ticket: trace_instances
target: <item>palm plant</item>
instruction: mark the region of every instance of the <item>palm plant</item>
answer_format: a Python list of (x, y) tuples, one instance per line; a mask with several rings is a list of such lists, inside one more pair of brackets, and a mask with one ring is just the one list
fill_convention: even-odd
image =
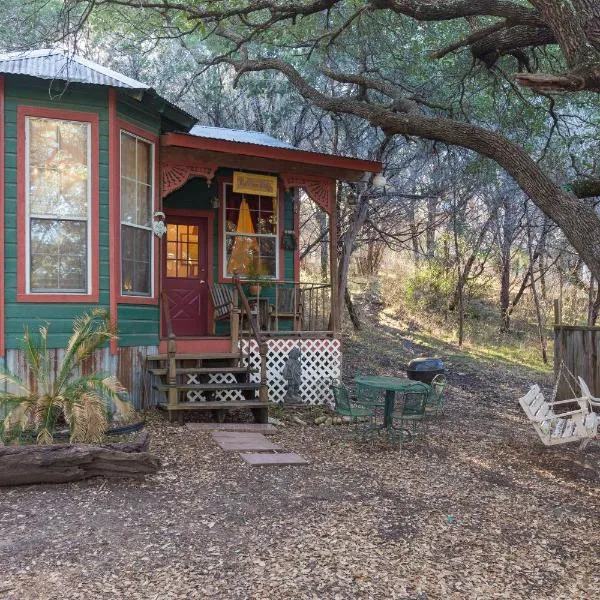
[(107, 428), (109, 419), (114, 412), (127, 422), (133, 414), (133, 407), (120, 396), (126, 391), (116, 377), (99, 373), (83, 374), (82, 363), (99, 348), (115, 338), (115, 333), (106, 310), (95, 309), (75, 319), (72, 333), (60, 364), (54, 365), (53, 353), (48, 349), (48, 326), (39, 328), (39, 336), (32, 336), (27, 329), (23, 338), (23, 350), (31, 385), (5, 368), (0, 368), (0, 383), (6, 383), (13, 391), (0, 391), (0, 407), (6, 415), (0, 426), (0, 440), (8, 441), (17, 439), (24, 434), (32, 434), (39, 444), (52, 443), (55, 426), (59, 419), (63, 418), (69, 428), (71, 442), (96, 442), (100, 440)]

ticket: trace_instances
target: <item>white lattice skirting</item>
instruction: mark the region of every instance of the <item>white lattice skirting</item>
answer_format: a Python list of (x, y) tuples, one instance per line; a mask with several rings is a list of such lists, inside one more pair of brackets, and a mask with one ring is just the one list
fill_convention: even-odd
[[(273, 402), (283, 402), (286, 389), (286, 383), (282, 376), (282, 372), (289, 353), (294, 347), (299, 347), (301, 352), (301, 365), (302, 381), (300, 389), (300, 394), (304, 402), (311, 405), (329, 403), (334, 403), (330, 388), (331, 380), (340, 378), (341, 370), (341, 348), (339, 340), (327, 338), (303, 340), (293, 339), (276, 339), (268, 340), (267, 367), (267, 373), (269, 392), (269, 399)], [(252, 381), (260, 382), (260, 359), (257, 342), (253, 341), (242, 341), (242, 349), (249, 354), (250, 365), (257, 371), (250, 376)], [(248, 353), (248, 344), (251, 345)]]

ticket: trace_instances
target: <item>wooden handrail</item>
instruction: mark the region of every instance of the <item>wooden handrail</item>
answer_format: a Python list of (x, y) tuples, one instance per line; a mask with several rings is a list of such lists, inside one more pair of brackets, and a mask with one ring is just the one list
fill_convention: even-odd
[(250, 324), (252, 330), (253, 336), (259, 345), (264, 341), (261, 335), (260, 331), (252, 317), (252, 310), (249, 304), (248, 299), (245, 294), (239, 277), (234, 277), (233, 281), (238, 292), (241, 302), (243, 311), (245, 312), (248, 320)]
[(177, 382), (176, 361), (177, 348), (176, 337), (173, 330), (170, 311), (168, 301), (168, 296), (167, 292), (164, 288), (161, 292), (161, 310), (164, 314), (168, 338), (167, 349), (167, 380), (170, 386), (168, 393), (168, 403), (173, 406), (177, 404), (178, 398), (177, 390), (175, 386)]
[(260, 329), (252, 317), (252, 311), (247, 298), (243, 290), (239, 276), (234, 276), (233, 281), (241, 301), (242, 309), (245, 313), (254, 337), (258, 345), (260, 360), (260, 380), (259, 397), (261, 401), (267, 403), (268, 399), (267, 368), (267, 358), (268, 344), (261, 334)]
[(175, 335), (173, 330), (170, 311), (168, 301), (168, 297), (167, 290), (162, 289), (161, 294), (161, 310), (163, 311), (165, 319), (165, 323), (167, 331), (167, 337), (170, 339), (174, 339)]

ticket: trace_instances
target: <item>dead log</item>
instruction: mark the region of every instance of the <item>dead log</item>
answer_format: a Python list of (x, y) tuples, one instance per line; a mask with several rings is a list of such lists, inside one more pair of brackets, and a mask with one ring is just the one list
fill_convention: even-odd
[(148, 452), (148, 432), (143, 432), (138, 438), (130, 442), (114, 443), (101, 445), (73, 444), (14, 446), (0, 447), (0, 486), (10, 486), (43, 483), (62, 483), (81, 480), (99, 476), (108, 478), (139, 477), (156, 472), (160, 467), (160, 460)]

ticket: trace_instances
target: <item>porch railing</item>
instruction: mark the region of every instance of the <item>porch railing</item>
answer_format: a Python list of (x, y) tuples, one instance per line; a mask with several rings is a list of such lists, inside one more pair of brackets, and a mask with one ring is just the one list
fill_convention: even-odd
[(333, 334), (331, 311), (337, 309), (331, 305), (331, 287), (330, 283), (282, 281), (275, 282), (260, 280), (240, 280), (240, 287), (245, 286), (248, 291), (247, 297), (251, 306), (259, 329), (264, 337), (270, 337), (296, 335), (307, 337), (329, 335)]

